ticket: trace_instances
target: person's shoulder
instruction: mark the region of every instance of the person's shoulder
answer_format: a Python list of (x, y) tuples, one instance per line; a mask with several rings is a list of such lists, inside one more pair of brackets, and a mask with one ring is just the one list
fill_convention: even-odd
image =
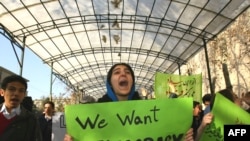
[(132, 100), (141, 100), (141, 98), (138, 92), (136, 90), (132, 98)]
[[(96, 101), (100, 103), (103, 102), (112, 102), (112, 99), (106, 94), (104, 95), (100, 98)], [(131, 100), (141, 100), (141, 98), (138, 92), (136, 90)]]
[(34, 112), (27, 110), (25, 107), (21, 106), (20, 109), (21, 107), (21, 111), (20, 116), (24, 118), (37, 118), (37, 117)]
[(38, 117), (38, 119), (45, 119), (45, 115), (44, 114), (40, 114)]
[(104, 95), (96, 101), (99, 102), (101, 103), (102, 102), (111, 102), (112, 101), (106, 93), (105, 95)]

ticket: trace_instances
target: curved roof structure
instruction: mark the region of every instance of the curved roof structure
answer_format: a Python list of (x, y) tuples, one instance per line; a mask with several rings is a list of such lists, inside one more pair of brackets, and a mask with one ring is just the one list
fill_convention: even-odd
[(90, 95), (98, 98), (106, 92), (105, 84), (107, 72), (112, 65), (119, 62), (125, 62), (130, 64), (135, 72), (136, 88), (143, 87), (150, 90), (154, 82), (154, 72), (174, 73), (180, 66), (184, 65), (187, 61), (204, 48), (205, 44), (221, 32), (243, 12), (250, 6), (250, 0), (76, 0), (72, 1), (66, 0), (1, 0), (0, 5), (0, 21), (1, 27), (9, 38), (14, 43), (22, 48), (27, 47), (40, 57), (42, 61), (53, 68), (53, 74), (75, 90), (79, 89)]

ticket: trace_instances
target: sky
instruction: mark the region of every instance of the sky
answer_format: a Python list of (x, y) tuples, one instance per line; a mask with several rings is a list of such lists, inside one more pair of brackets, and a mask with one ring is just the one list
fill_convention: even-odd
[[(43, 63), (41, 59), (37, 56), (30, 50), (27, 48), (25, 48), (25, 52), (23, 66), (22, 76), (27, 79), (29, 80), (28, 85), (28, 96), (32, 96), (32, 100), (40, 99), (43, 97), (49, 97), (50, 95), (50, 89), (51, 73), (51, 69), (48, 65)], [(20, 66), (17, 59), (14, 51), (10, 42), (6, 37), (1, 34), (0, 35), (0, 66), (6, 69), (19, 75), (20, 73)], [(52, 91), (52, 95), (54, 96), (58, 96), (62, 93), (68, 92), (66, 90), (66, 85), (61, 81), (54, 76), (53, 75)], [(15, 48), (20, 59), (21, 61), (21, 50), (17, 47)]]

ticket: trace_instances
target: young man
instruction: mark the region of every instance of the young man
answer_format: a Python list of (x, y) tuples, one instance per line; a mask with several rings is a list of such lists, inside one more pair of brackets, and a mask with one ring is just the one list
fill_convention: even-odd
[(3, 141), (15, 141), (19, 140), (26, 141), (41, 141), (41, 136), (38, 122), (36, 117), (34, 114), (27, 110), (21, 105), (20, 104), (26, 95), (27, 88), (27, 84), (26, 80), (22, 77), (17, 75), (12, 75), (7, 77), (2, 81), (0, 92), (4, 99), (4, 103), (0, 105), (0, 140)]
[(55, 107), (53, 102), (49, 101), (46, 101), (44, 104), (44, 109), (43, 113), (39, 118), (39, 122), (42, 135), (43, 141), (51, 141), (52, 129), (52, 115), (53, 117)]
[(212, 95), (211, 97), (211, 94), (206, 94), (202, 97), (202, 101), (205, 107), (204, 106), (204, 110), (208, 105), (210, 105)]

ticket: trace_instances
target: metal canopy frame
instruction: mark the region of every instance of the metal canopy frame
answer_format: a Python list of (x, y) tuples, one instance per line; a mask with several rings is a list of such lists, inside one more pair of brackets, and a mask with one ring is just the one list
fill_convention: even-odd
[(54, 75), (75, 90), (83, 90), (85, 94), (98, 98), (106, 92), (105, 84), (107, 71), (114, 63), (123, 62), (129, 63), (135, 72), (136, 88), (144, 88), (151, 90), (154, 80), (154, 76), (155, 72), (173, 73), (204, 48), (204, 44), (216, 37), (221, 32), (249, 7), (250, 0), (101, 0), (78, 0), (73, 1), (61, 0), (23, 0), (17, 1), (1, 0), (0, 5), (0, 26), (8, 36), (10, 40), (24, 50), (26, 46), (42, 59), (42, 61), (51, 67)]

